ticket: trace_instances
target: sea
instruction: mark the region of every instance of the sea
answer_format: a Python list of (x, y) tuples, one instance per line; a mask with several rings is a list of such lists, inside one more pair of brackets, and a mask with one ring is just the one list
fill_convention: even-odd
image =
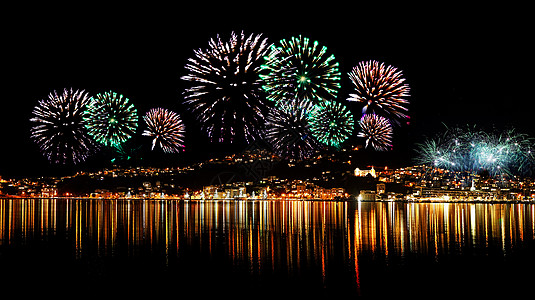
[(136, 199), (0, 198), (0, 287), (14, 296), (109, 297), (137, 297), (203, 298), (212, 297), (281, 299), (341, 297), (378, 297), (395, 296), (424, 297), (509, 296), (529, 294), (535, 278), (535, 203), (439, 203), (279, 200), (171, 200)]

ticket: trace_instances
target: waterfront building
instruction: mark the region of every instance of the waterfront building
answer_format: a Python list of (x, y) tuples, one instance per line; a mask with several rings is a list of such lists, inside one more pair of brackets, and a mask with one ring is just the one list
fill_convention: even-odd
[(246, 186), (234, 185), (228, 186), (205, 186), (202, 191), (201, 198), (204, 199), (235, 199), (240, 198), (240, 199), (248, 197), (246, 190)]
[(372, 201), (376, 200), (376, 195), (375, 191), (369, 190), (361, 190), (359, 194), (358, 199), (360, 201)]
[(246, 188), (245, 186), (241, 186), (236, 188), (237, 187), (225, 188), (224, 191), (224, 198), (227, 199), (240, 199), (247, 198)]
[(203, 187), (203, 192), (205, 199), (220, 199), (223, 194), (221, 189), (216, 186), (207, 186)]

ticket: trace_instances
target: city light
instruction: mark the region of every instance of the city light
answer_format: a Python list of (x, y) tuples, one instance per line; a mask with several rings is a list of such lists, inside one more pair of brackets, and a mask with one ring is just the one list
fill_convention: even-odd
[[(287, 179), (274, 176), (269, 176), (257, 182), (245, 181), (217, 184), (207, 184), (200, 188), (183, 187), (168, 180), (177, 176), (185, 176), (200, 168), (190, 166), (179, 168), (121, 168), (107, 169), (95, 172), (80, 172), (73, 176), (48, 178), (11, 180), (0, 179), (0, 197), (77, 198), (110, 199), (142, 199), (221, 200), (262, 200), (277, 199), (281, 200), (404, 201), (438, 201), (442, 202), (475, 201), (535, 201), (535, 181), (530, 178), (516, 177), (487, 178), (470, 172), (461, 172), (420, 165), (404, 168), (378, 167), (370, 166), (366, 169), (355, 168), (351, 175), (353, 184), (341, 184), (337, 187), (323, 187), (324, 183), (340, 175), (333, 171), (323, 171), (322, 179), (316, 177), (309, 179)], [(85, 178), (96, 183), (127, 178), (140, 178), (139, 185), (130, 185), (111, 189), (97, 186), (92, 190), (81, 192), (63, 188), (66, 182), (75, 182), (80, 178)], [(234, 157), (226, 163), (231, 165), (244, 162), (243, 158)], [(218, 164), (219, 160), (212, 159), (211, 163)]]

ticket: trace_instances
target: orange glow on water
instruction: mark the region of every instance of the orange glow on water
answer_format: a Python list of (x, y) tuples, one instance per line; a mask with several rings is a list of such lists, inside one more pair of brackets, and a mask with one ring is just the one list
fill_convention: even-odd
[(386, 263), (413, 254), (429, 256), (439, 260), (447, 253), (459, 253), (470, 247), (487, 248), (493, 246), (508, 254), (515, 245), (535, 237), (535, 205), (527, 204), (422, 203), (299, 201), (292, 200), (248, 201), (112, 200), (36, 199), (0, 199), (0, 241), (3, 246), (65, 234), (73, 238), (76, 259), (81, 259), (96, 249), (98, 257), (119, 255), (134, 256), (141, 251), (155, 251), (164, 253), (166, 266), (177, 259), (185, 249), (212, 257), (224, 257), (232, 262), (233, 267), (247, 270), (255, 277), (284, 270), (288, 275), (316, 268), (323, 284), (327, 285), (332, 262), (342, 260), (353, 277), (354, 289), (358, 292), (361, 288), (361, 261), (363, 256), (382, 257)]

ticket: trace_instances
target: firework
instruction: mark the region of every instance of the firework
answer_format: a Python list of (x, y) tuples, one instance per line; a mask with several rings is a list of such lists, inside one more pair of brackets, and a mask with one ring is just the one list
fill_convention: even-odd
[(306, 37), (299, 36), (298, 38), (293, 37), (289, 40), (281, 40), (279, 46), (272, 45), (269, 53), (266, 57), (266, 61), (262, 68), (267, 71), (267, 74), (260, 74), (265, 83), (264, 88), (268, 93), (268, 99), (275, 101), (298, 99), (307, 101), (311, 101), (316, 104), (323, 99), (331, 99), (335, 97), (340, 87), (340, 82), (341, 74), (339, 71), (339, 66), (335, 59), (334, 55), (327, 55), (327, 47), (323, 46), (320, 47), (317, 41), (312, 42)]
[(459, 170), (463, 168), (461, 155), (463, 151), (461, 151), (462, 144), (457, 137), (448, 131), (441, 134), (432, 139), (429, 139), (418, 145), (417, 151), (419, 155), (417, 159), (418, 163), (446, 169)]
[(126, 141), (135, 133), (137, 126), (138, 116), (133, 104), (129, 103), (129, 99), (117, 93), (111, 91), (99, 94), (92, 98), (84, 114), (84, 120), (89, 133), (97, 142), (106, 146), (116, 147)]
[(524, 134), (517, 133), (512, 129), (500, 132), (482, 133), (471, 138), (467, 147), (467, 157), (469, 161), (468, 165), (474, 170), (487, 170), (491, 175), (504, 174), (526, 174), (532, 172), (533, 162), (532, 148), (533, 146), (532, 141)]
[(416, 159), (417, 163), (432, 165), (436, 167), (457, 171), (479, 172), (484, 170), (493, 176), (505, 174), (510, 175), (521, 175), (532, 174), (534, 165), (533, 148), (533, 142), (527, 135), (518, 133), (513, 129), (498, 131), (488, 132), (467, 126), (466, 128), (447, 128), (445, 132), (418, 145), (417, 151), (419, 155)]
[(148, 136), (152, 138), (152, 151), (157, 143), (165, 153), (176, 153), (181, 151), (184, 147), (183, 142), (185, 127), (179, 115), (174, 112), (161, 108), (154, 108), (149, 110), (143, 118), (148, 128), (143, 133), (144, 136)]
[(259, 76), (260, 68), (263, 62), (263, 58), (267, 53), (269, 46), (267, 39), (259, 35), (252, 34), (247, 37), (244, 33), (238, 34), (232, 32), (230, 40), (225, 42), (217, 35), (216, 39), (210, 40), (208, 49), (194, 51), (195, 56), (189, 59), (185, 67), (188, 73), (180, 79), (187, 81), (191, 86), (184, 91), (185, 104), (201, 124), (202, 128), (207, 132), (212, 141), (231, 142), (244, 141), (248, 143), (258, 137), (268, 110), (265, 100), (265, 93), (262, 88), (262, 82)]
[(314, 107), (310, 102), (297, 100), (283, 103), (272, 109), (268, 116), (266, 134), (266, 138), (278, 155), (284, 158), (301, 160), (307, 158), (321, 148), (322, 146), (312, 134), (308, 119), (308, 115), (313, 111)]
[(71, 88), (70, 90), (64, 89), (63, 93), (59, 94), (55, 91), (48, 95), (48, 99), (40, 100), (38, 104), (33, 111), (33, 116), (30, 121), (36, 123), (31, 129), (31, 137), (39, 146), (42, 152), (48, 159), (51, 163), (66, 164), (71, 162), (75, 164), (85, 160), (96, 148), (96, 146), (88, 135), (85, 128), (85, 123), (82, 117), (83, 112), (90, 98), (84, 90), (77, 90), (75, 91)]
[(309, 118), (312, 133), (314, 137), (327, 146), (338, 147), (353, 133), (354, 121), (351, 113), (347, 107), (340, 103), (326, 100), (322, 102), (310, 113)]
[(354, 93), (349, 95), (348, 101), (354, 101), (363, 104), (363, 114), (369, 114), (373, 113), (385, 116), (397, 123), (401, 120), (408, 118), (407, 114), (409, 101), (407, 99), (410, 89), (406, 83), (401, 71), (394, 67), (385, 65), (376, 61), (368, 61), (366, 62), (361, 62), (348, 74), (355, 88)]
[(393, 131), (392, 127), (389, 121), (384, 117), (373, 114), (364, 114), (358, 122), (361, 129), (357, 136), (361, 137), (366, 139), (365, 145), (366, 149), (369, 145), (378, 151), (386, 151), (392, 149), (392, 145), (391, 138), (392, 140)]

